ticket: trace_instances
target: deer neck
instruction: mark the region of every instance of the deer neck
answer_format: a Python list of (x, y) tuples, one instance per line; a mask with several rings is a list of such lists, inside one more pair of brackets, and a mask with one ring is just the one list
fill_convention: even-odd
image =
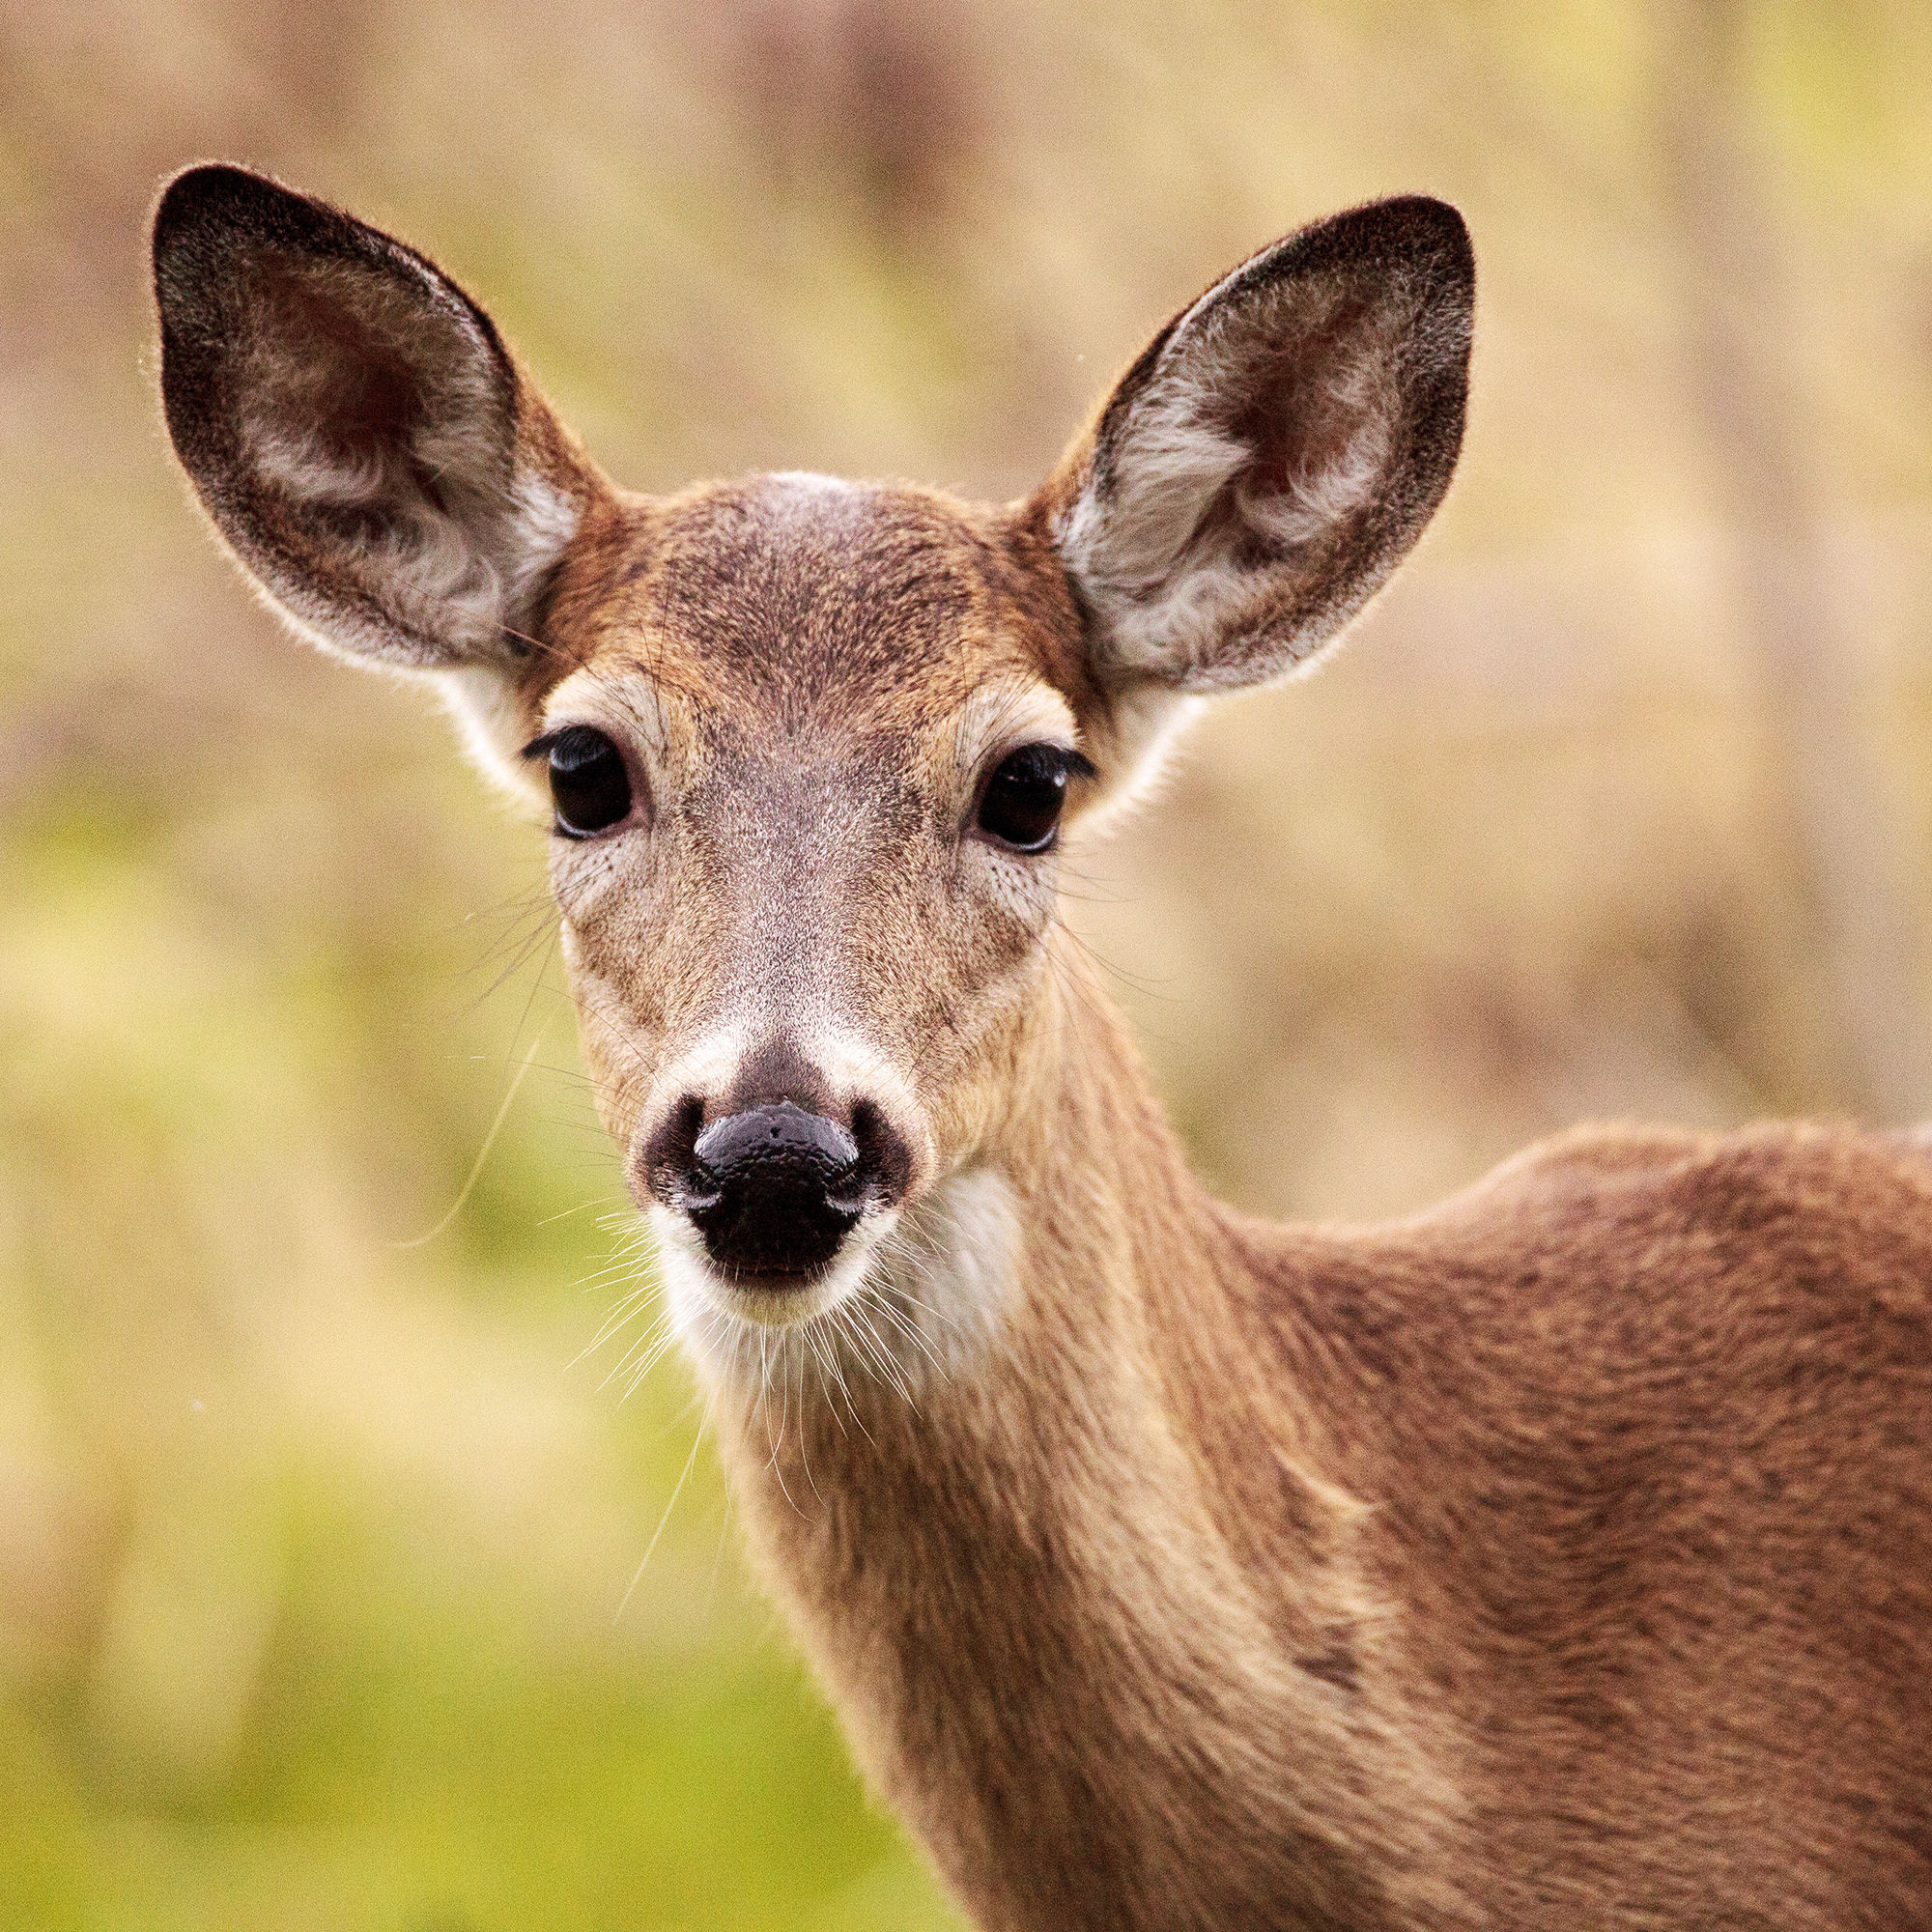
[[(1324, 1756), (1348, 1758), (1359, 1592), (1349, 1549), (1359, 1510), (1320, 1473), (1317, 1430), (1249, 1324), (1261, 1285), (1245, 1236), (1190, 1175), (1119, 1019), (1090, 977), (1068, 962), (1019, 1108), (984, 1156), (941, 1186), (862, 1296), (868, 1333), (788, 1347), (759, 1378), (721, 1375), (713, 1408), (757, 1564), (836, 1698), (861, 1762), (987, 1923), (1196, 1923), (1174, 1913), (1176, 1884), (1209, 1887), (1199, 1922), (1368, 1923), (1340, 1908), (1357, 1883), (1333, 1849), (1350, 1832), (1299, 1792), (1361, 1788)], [(1154, 1869), (1161, 1807), (1211, 1841), (1306, 1844), (1309, 1917), (1285, 1904), (1278, 1866), (1251, 1878), (1233, 1849), (1216, 1875)], [(1225, 1783), (1202, 1767), (1257, 1763), (1257, 1712), (1269, 1711), (1262, 1757), (1292, 1738), (1294, 1775)], [(1077, 1866), (1078, 1895), (1055, 1889)]]
[(1254, 1287), (1228, 1217), (1190, 1173), (1119, 1016), (1083, 959), (1061, 956), (969, 1157), (916, 1205), (875, 1253), (849, 1313), (767, 1338), (738, 1336), (705, 1358), (727, 1454), (740, 1480), (755, 1473), (782, 1497), (794, 1475), (810, 1492), (845, 1474), (856, 1484), (902, 1457), (916, 1465), (941, 1446), (966, 1469), (978, 1465), (1010, 1509), (1037, 1515), (1049, 1491), (1057, 1513), (1120, 1507), (1119, 1484), (1108, 1480), (1109, 1500), (1077, 1495), (1063, 1467), (1017, 1478), (1049, 1442), (1080, 1460), (1118, 1454), (1142, 1467), (1159, 1443), (1187, 1447), (1188, 1418), (1176, 1412), (1171, 1392), (1212, 1362), (1224, 1400), (1241, 1303)]

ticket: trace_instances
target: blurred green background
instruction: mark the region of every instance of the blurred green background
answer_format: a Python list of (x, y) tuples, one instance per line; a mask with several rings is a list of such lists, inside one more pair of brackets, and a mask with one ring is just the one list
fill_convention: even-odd
[[(910, 474), (996, 497), (1028, 489), (1103, 382), (1178, 304), (1249, 249), (1315, 214), (1387, 190), (1442, 192), (1467, 212), (1483, 274), (1472, 421), (1461, 480), (1432, 537), (1338, 662), (1306, 687), (1222, 704), (1158, 806), (1074, 868), (1077, 922), (1111, 967), (1199, 1160), (1246, 1205), (1350, 1216), (1416, 1208), (1534, 1136), (1590, 1115), (1724, 1123), (1765, 1111), (1931, 1116), (1932, 653), (1932, 11), (1920, 5), (1583, 0), (1555, 5), (720, 4), (0, 0), (0, 1922), (40, 1932), (542, 1932), (542, 1928), (915, 1928), (954, 1922), (895, 1829), (864, 1804), (830, 1719), (740, 1569), (724, 1492), (674, 1358), (624, 1398), (631, 1328), (596, 1343), (638, 1264), (580, 1073), (542, 897), (543, 838), (493, 802), (428, 704), (291, 644), (242, 590), (185, 506), (154, 405), (142, 223), (160, 176), (198, 156), (250, 160), (403, 232), (481, 296), (613, 474), (644, 489), (757, 466)], [(460, 1212), (443, 1222), (531, 1050), (536, 1058)]]

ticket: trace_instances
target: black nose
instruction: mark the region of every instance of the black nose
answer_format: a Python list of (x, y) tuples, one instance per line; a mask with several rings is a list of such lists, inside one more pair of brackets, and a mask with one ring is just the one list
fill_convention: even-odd
[(857, 1140), (838, 1122), (783, 1100), (739, 1112), (712, 1122), (694, 1142), (680, 1189), (681, 1205), (700, 1233), (713, 1262), (729, 1272), (757, 1275), (806, 1275), (829, 1264), (865, 1208), (868, 1181)]

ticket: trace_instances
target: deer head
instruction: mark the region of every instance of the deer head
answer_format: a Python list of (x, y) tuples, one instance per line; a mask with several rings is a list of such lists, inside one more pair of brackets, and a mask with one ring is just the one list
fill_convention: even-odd
[(918, 488), (771, 473), (650, 498), (613, 488), (561, 428), (481, 308), (418, 253), (339, 212), (232, 167), (200, 166), (174, 180), (158, 204), (154, 240), (166, 423), (203, 506), (244, 567), (296, 627), (333, 652), (440, 685), (487, 770), (548, 808), (562, 945), (603, 1115), (660, 1243), (686, 1325), (801, 1323), (853, 1293), (900, 1222), (962, 1174), (1036, 1158), (1055, 1122), (1030, 1093), (1058, 1013), (1054, 938), (1061, 853), (1132, 792), (1203, 694), (1290, 677), (1326, 648), (1413, 544), (1448, 486), (1463, 433), (1474, 271), (1463, 222), (1438, 201), (1388, 200), (1323, 221), (1261, 251), (1181, 312), (1137, 358), (1040, 491), (1020, 504), (979, 507)]

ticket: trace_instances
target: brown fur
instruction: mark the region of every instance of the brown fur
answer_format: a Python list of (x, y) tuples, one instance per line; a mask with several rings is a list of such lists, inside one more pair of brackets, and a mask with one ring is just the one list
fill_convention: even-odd
[[(1054, 860), (1002, 853), (973, 834), (975, 787), (1010, 744), (1071, 730), (1094, 762), (1070, 828), (1124, 788), (1180, 693), (1277, 675), (1315, 649), (1400, 559), (1445, 489), (1461, 438), (1471, 280), (1461, 222), (1435, 203), (1362, 210), (1265, 250), (1169, 326), (1037, 498), (992, 511), (913, 488), (768, 476), (641, 500), (596, 476), (481, 323), (342, 378), (339, 354), (408, 300), (481, 317), (418, 256), (252, 178), (199, 170), (163, 202), (164, 393), (178, 448), (224, 534), (273, 588), (340, 647), (441, 670), (497, 666), (501, 730), (588, 722), (620, 745), (648, 806), (638, 826), (554, 851), (565, 947), (603, 1109), (648, 1205), (651, 1136), (674, 1109), (738, 1107), (749, 1094), (892, 1113), (910, 1151), (892, 1242), (810, 1320), (741, 1298), (671, 1244), (666, 1264), (763, 1572), (839, 1707), (861, 1762), (985, 1928), (1906, 1927), (1932, 1918), (1932, 1144), (1825, 1127), (1767, 1126), (1725, 1137), (1605, 1127), (1534, 1150), (1430, 1213), (1379, 1228), (1270, 1228), (1218, 1207), (1190, 1176), (1116, 1016), (1054, 917)], [(569, 541), (532, 582), (515, 648), (459, 639), (412, 606), (409, 549), (261, 483), (234, 421), (304, 407), (302, 330), (321, 330), (328, 438), (360, 438), (393, 465), (371, 511), (506, 556), (543, 531), (407, 481), (426, 412), (455, 394), (469, 450), (549, 480), (575, 511)], [(256, 302), (264, 247), (309, 292), (299, 327)], [(231, 316), (252, 364), (197, 323)]]
[(1280, 1230), (1238, 1219), (1203, 1197), (1156, 1123), (1129, 1049), (1084, 1001), (1072, 1020), (1045, 1164), (1027, 1171), (1028, 1287), (997, 1385), (928, 1386), (917, 1413), (867, 1404), (864, 1435), (811, 1409), (774, 1460), (766, 1422), (746, 1416), (730, 1456), (760, 1548), (870, 1769), (987, 1926), (1913, 1926), (1932, 1912), (1932, 1164), (1852, 1131), (1773, 1126), (1723, 1138), (1592, 1131), (1533, 1151), (1440, 1209), (1391, 1229)]

